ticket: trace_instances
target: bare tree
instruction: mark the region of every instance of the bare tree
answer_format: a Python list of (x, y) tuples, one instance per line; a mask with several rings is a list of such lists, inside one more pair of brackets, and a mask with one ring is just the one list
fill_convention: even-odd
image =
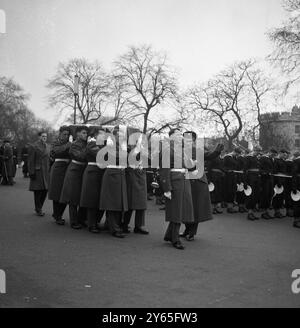
[(230, 150), (233, 146), (233, 142), (240, 134), (243, 128), (243, 123), (242, 116), (245, 111), (245, 91), (247, 87), (247, 82), (246, 78), (248, 69), (254, 64), (251, 60), (246, 62), (240, 62), (233, 65), (221, 72), (214, 78), (210, 80), (203, 86), (196, 86), (190, 90), (190, 103), (196, 111), (205, 112), (208, 120), (222, 126), (225, 135), (228, 141), (228, 146)]
[(131, 109), (135, 111), (135, 117), (137, 120), (140, 116), (143, 121), (142, 130), (144, 134), (148, 131), (150, 120), (150, 116), (155, 108), (164, 103), (169, 99), (173, 97), (176, 92), (177, 86), (175, 76), (167, 62), (167, 57), (154, 51), (151, 46), (132, 47), (129, 48), (128, 52), (121, 56), (119, 58), (115, 63), (115, 67), (118, 74), (120, 76), (124, 79), (128, 94), (128, 103)]
[(263, 71), (258, 68), (254, 68), (246, 71), (246, 75), (248, 79), (249, 85), (249, 96), (248, 100), (252, 110), (256, 117), (256, 120), (251, 120), (252, 124), (248, 124), (251, 130), (252, 134), (252, 140), (258, 143), (259, 137), (259, 129), (262, 123), (261, 120), (261, 116), (263, 112), (266, 107), (266, 103), (270, 98), (271, 94), (275, 91), (275, 86), (273, 80), (269, 77), (267, 77)]
[(47, 86), (52, 91), (48, 98), (50, 106), (52, 106), (59, 109), (61, 113), (66, 113), (70, 116), (74, 108), (74, 76), (78, 74), (79, 80), (79, 93), (77, 98), (78, 118), (80, 123), (87, 123), (98, 122), (105, 114), (108, 99), (110, 95), (110, 80), (107, 74), (102, 67), (97, 61), (93, 62), (89, 62), (85, 59), (73, 59), (67, 62), (58, 64), (56, 75), (49, 80)]
[(292, 84), (299, 81), (300, 77), (299, 65), (300, 63), (300, 0), (284, 0), (284, 7), (290, 15), (290, 17), (281, 27), (275, 28), (268, 33), (270, 39), (274, 44), (275, 48), (272, 54), (268, 57), (270, 61), (281, 68), (282, 72), (286, 74), (289, 78), (289, 79), (285, 86), (285, 91), (287, 91)]

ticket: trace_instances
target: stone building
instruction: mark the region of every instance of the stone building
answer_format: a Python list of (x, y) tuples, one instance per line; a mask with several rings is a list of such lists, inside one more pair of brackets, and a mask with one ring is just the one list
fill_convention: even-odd
[(292, 152), (296, 151), (300, 151), (300, 107), (294, 106), (291, 112), (281, 112), (283, 113), (276, 112), (263, 114), (261, 115), (260, 138), (260, 144), (263, 149), (267, 150), (273, 147), (279, 150), (284, 148)]

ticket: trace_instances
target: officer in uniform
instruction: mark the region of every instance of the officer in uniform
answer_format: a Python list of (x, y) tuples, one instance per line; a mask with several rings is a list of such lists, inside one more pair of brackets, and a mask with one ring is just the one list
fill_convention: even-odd
[[(130, 233), (129, 225), (130, 221), (133, 211), (135, 211), (135, 222), (134, 233), (146, 235), (150, 233), (144, 228), (145, 224), (145, 214), (147, 207), (147, 185), (146, 170), (142, 167), (148, 165), (148, 156), (147, 152), (144, 152), (144, 149), (140, 141), (138, 139), (134, 144), (130, 139), (130, 135), (133, 134), (137, 137), (142, 135), (140, 131), (132, 128), (128, 128), (128, 134), (129, 138), (128, 149), (129, 153), (128, 160), (128, 166), (126, 169), (126, 181), (127, 187), (128, 207), (128, 211), (124, 213), (123, 224), (122, 223), (124, 233)], [(131, 156), (135, 157), (133, 162), (131, 164)], [(143, 158), (145, 153), (147, 159)]]
[(14, 184), (13, 179), (13, 178), (15, 174), (14, 170), (13, 153), (13, 149), (10, 144), (10, 140), (6, 139), (5, 141), (4, 139), (4, 143), (2, 151), (2, 181), (1, 185), (8, 185), (12, 186)]
[[(279, 187), (279, 188), (283, 187), (285, 189), (284, 190), (288, 187), (286, 186), (287, 178), (284, 176), (287, 176), (287, 165), (286, 160), (288, 156), (288, 152), (284, 149), (280, 150), (279, 155), (274, 161), (274, 185)], [(284, 202), (284, 195), (285, 191), (280, 194), (276, 194), (273, 199), (273, 206), (275, 210), (275, 217), (278, 218), (284, 218), (285, 216), (279, 211), (283, 208)]]
[(274, 218), (270, 211), (271, 209), (271, 203), (274, 193), (273, 189), (274, 185), (274, 180), (273, 176), (274, 168), (274, 159), (278, 154), (275, 149), (271, 149), (269, 152), (261, 156), (259, 160), (261, 179), (261, 188), (260, 207), (263, 212), (260, 218), (268, 220)]
[(249, 186), (252, 188), (252, 192), (246, 199), (246, 207), (249, 211), (248, 214), (247, 219), (252, 221), (259, 220), (258, 216), (253, 213), (257, 208), (259, 202), (261, 183), (259, 164), (259, 154), (261, 150), (259, 147), (255, 147), (254, 150), (245, 157), (245, 189)]
[[(163, 144), (160, 159), (160, 182), (166, 201), (165, 220), (169, 223), (164, 237), (164, 241), (171, 242), (176, 249), (183, 250), (184, 247), (180, 240), (180, 236), (179, 234), (181, 223), (192, 223), (194, 219), (193, 205), (190, 180), (186, 178), (186, 170), (184, 160), (185, 159), (182, 141), (182, 135), (179, 129), (174, 129), (169, 132), (170, 141), (168, 145)], [(166, 155), (170, 156), (169, 167), (164, 167), (164, 159)], [(167, 151), (165, 147), (168, 147)]]
[(71, 162), (68, 167), (66, 172), (62, 189), (61, 194), (60, 202), (62, 203), (69, 204), (69, 212), (70, 222), (71, 228), (76, 229), (81, 229), (86, 226), (85, 222), (86, 216), (86, 209), (80, 206), (80, 200), (82, 184), (82, 179), (83, 175), (86, 165), (86, 154), (88, 131), (89, 131), (88, 127), (84, 126), (76, 126), (76, 140), (71, 144), (69, 152)]
[(99, 233), (100, 229), (98, 225), (103, 217), (104, 211), (99, 209), (99, 202), (102, 183), (103, 176), (106, 169), (98, 167), (97, 160), (97, 155), (100, 149), (102, 149), (105, 145), (105, 130), (100, 128), (95, 127), (91, 129), (89, 134), (89, 138), (86, 151), (87, 165), (84, 172), (83, 176), (83, 180), (81, 193), (80, 206), (86, 208), (87, 208), (87, 214), (88, 228), (91, 233)]
[(39, 216), (44, 216), (45, 214), (42, 210), (43, 205), (47, 196), (49, 179), (49, 166), (50, 150), (50, 146), (46, 143), (47, 139), (47, 133), (42, 131), (38, 133), (39, 140), (32, 144), (29, 148), (28, 164), (28, 168), (30, 180), (29, 190), (34, 192), (35, 213)]
[[(292, 168), (292, 179), (291, 183), (292, 193), (295, 194), (300, 191), (300, 152), (296, 152), (294, 155), (293, 163)], [(293, 207), (294, 220), (293, 225), (296, 228), (300, 228), (300, 197), (299, 200), (292, 201)]]
[(28, 178), (28, 150), (29, 146), (27, 143), (22, 149), (21, 154), (21, 158), (23, 162), (22, 172), (24, 177), (24, 178)]
[(106, 211), (107, 223), (112, 236), (118, 238), (124, 238), (125, 236), (121, 228), (123, 215), (128, 209), (127, 188), (125, 168), (127, 164), (127, 155), (126, 126), (115, 126), (113, 130), (113, 138), (109, 137), (106, 142), (107, 152), (108, 163), (102, 181), (99, 209)]
[(70, 132), (70, 128), (66, 126), (62, 126), (59, 130), (59, 136), (55, 142), (51, 145), (50, 156), (54, 162), (51, 167), (50, 174), (49, 191), (48, 198), (53, 201), (53, 217), (58, 225), (64, 225), (65, 221), (62, 217), (66, 207), (66, 204), (60, 202), (61, 193), (63, 185), (66, 172), (70, 161), (70, 157), (69, 153), (71, 144), (69, 141)]
[[(191, 187), (193, 205), (194, 217), (194, 222), (189, 222), (185, 224), (185, 230), (181, 237), (185, 237), (186, 241), (193, 241), (194, 237), (197, 233), (199, 223), (202, 222), (213, 220), (210, 194), (208, 186), (208, 182), (207, 177), (205, 171), (202, 177), (198, 177), (196, 173), (197, 171), (196, 165), (192, 168), (189, 168), (189, 172)], [(204, 148), (204, 158), (205, 164), (214, 159), (220, 156), (221, 153), (225, 146), (218, 144), (216, 148), (213, 152), (209, 152), (208, 148)], [(184, 137), (188, 136), (190, 133), (192, 137), (192, 153), (193, 159), (196, 159), (196, 144), (197, 136), (195, 132), (191, 131), (184, 132)]]
[(227, 204), (227, 212), (230, 213), (236, 213), (239, 211), (235, 208), (234, 207), (234, 203), (236, 195), (237, 187), (237, 175), (236, 170), (237, 172), (238, 168), (237, 156), (241, 154), (241, 149), (237, 147), (230, 153), (224, 156), (224, 166), (225, 176), (224, 187), (226, 191), (225, 194), (225, 201)]

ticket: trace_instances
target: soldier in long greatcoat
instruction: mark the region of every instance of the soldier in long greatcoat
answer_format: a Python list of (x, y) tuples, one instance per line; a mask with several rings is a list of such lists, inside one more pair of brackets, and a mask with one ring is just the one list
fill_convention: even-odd
[(80, 126), (76, 128), (76, 140), (71, 144), (69, 152), (71, 162), (68, 167), (66, 172), (62, 189), (61, 193), (60, 202), (63, 203), (69, 204), (69, 212), (70, 222), (71, 228), (76, 229), (82, 229), (85, 225), (86, 213), (86, 209), (80, 206), (80, 202), (82, 183), (83, 174), (86, 166), (86, 152), (88, 132), (89, 131), (88, 127), (84, 126)]
[[(190, 177), (192, 177), (190, 180), (192, 197), (193, 205), (193, 211), (194, 221), (185, 224), (185, 230), (181, 236), (186, 238), (187, 241), (193, 241), (194, 237), (197, 233), (199, 223), (208, 221), (213, 219), (212, 212), (211, 200), (208, 185), (208, 181), (205, 171), (202, 177), (198, 177), (197, 174), (193, 177), (193, 175), (197, 170), (196, 166), (189, 169)], [(218, 144), (216, 148), (213, 152), (204, 151), (204, 161), (207, 162), (213, 160), (219, 156), (224, 148), (223, 144)], [(196, 160), (196, 144), (197, 136), (195, 132), (191, 131), (187, 131), (184, 135), (191, 134), (192, 136), (192, 151), (193, 159)]]
[[(185, 248), (184, 247), (180, 240), (180, 236), (179, 234), (181, 223), (192, 223), (194, 220), (194, 214), (190, 180), (186, 178), (186, 166), (182, 140), (182, 135), (179, 129), (169, 131), (169, 136), (171, 139), (169, 143), (169, 152), (165, 148), (165, 144), (162, 148), (160, 166), (160, 184), (166, 198), (165, 220), (169, 222), (167, 230), (165, 234), (164, 240), (171, 242), (174, 247), (181, 250)], [(169, 167), (164, 167), (164, 157), (169, 155), (170, 159)]]
[(101, 190), (99, 206), (100, 210), (106, 211), (107, 223), (112, 236), (119, 238), (124, 238), (125, 236), (121, 229), (123, 215), (128, 209), (126, 174), (125, 170), (127, 163), (127, 151), (126, 130), (124, 126), (116, 126), (113, 131), (113, 136), (108, 139), (106, 144), (107, 156), (108, 154), (107, 161), (108, 161), (105, 172), (103, 176)]
[[(148, 156), (146, 156), (146, 160), (142, 158), (144, 149), (138, 139), (135, 144), (128, 142), (128, 150), (129, 154), (128, 159), (128, 166), (126, 169), (126, 179), (127, 189), (128, 207), (128, 211), (124, 215), (122, 227), (123, 227), (123, 232), (128, 233), (130, 232), (129, 225), (132, 214), (135, 210), (135, 222), (134, 233), (146, 235), (150, 233), (144, 228), (145, 222), (145, 214), (147, 207), (147, 184), (146, 169), (142, 166), (148, 164)], [(136, 133), (136, 136), (141, 136), (140, 132), (136, 129), (130, 129), (131, 133)], [(134, 159), (135, 162), (131, 163), (131, 155)], [(129, 137), (132, 134), (128, 133)]]
[(45, 214), (42, 210), (43, 205), (47, 196), (49, 180), (49, 168), (50, 150), (50, 146), (46, 143), (47, 139), (47, 132), (38, 132), (39, 140), (34, 143), (30, 145), (29, 149), (28, 164), (28, 168), (30, 180), (29, 190), (34, 192), (35, 213), (39, 216), (44, 216)]
[(103, 177), (105, 169), (98, 166), (97, 159), (97, 155), (100, 149), (104, 147), (105, 131), (96, 127), (91, 129), (89, 135), (90, 139), (87, 145), (86, 151), (86, 155), (87, 165), (84, 172), (82, 186), (80, 202), (81, 207), (87, 208), (87, 218), (89, 231), (92, 233), (99, 233), (100, 231), (98, 224), (101, 220), (104, 213), (104, 211), (99, 209), (99, 202)]
[(56, 141), (55, 140), (51, 146), (50, 155), (54, 162), (51, 167), (50, 173), (50, 177), (48, 198), (53, 201), (53, 217), (58, 225), (64, 225), (65, 221), (62, 217), (66, 207), (66, 204), (60, 202), (61, 193), (64, 181), (65, 176), (68, 166), (70, 162), (70, 157), (69, 152), (71, 144), (69, 141), (70, 131), (69, 127), (65, 126), (62, 126), (59, 131), (59, 136)]

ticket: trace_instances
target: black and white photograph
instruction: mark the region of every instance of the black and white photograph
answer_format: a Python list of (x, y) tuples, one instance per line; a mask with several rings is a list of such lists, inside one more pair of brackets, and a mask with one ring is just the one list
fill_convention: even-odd
[[(201, 324), (201, 310), (209, 308), (300, 308), (300, 0), (0, 0), (0, 312), (11, 309), (92, 309), (96, 312), (83, 313), (81, 318), (94, 316), (93, 327), (120, 325), (126, 327), (141, 324)], [(79, 311), (69, 316), (79, 320)]]

